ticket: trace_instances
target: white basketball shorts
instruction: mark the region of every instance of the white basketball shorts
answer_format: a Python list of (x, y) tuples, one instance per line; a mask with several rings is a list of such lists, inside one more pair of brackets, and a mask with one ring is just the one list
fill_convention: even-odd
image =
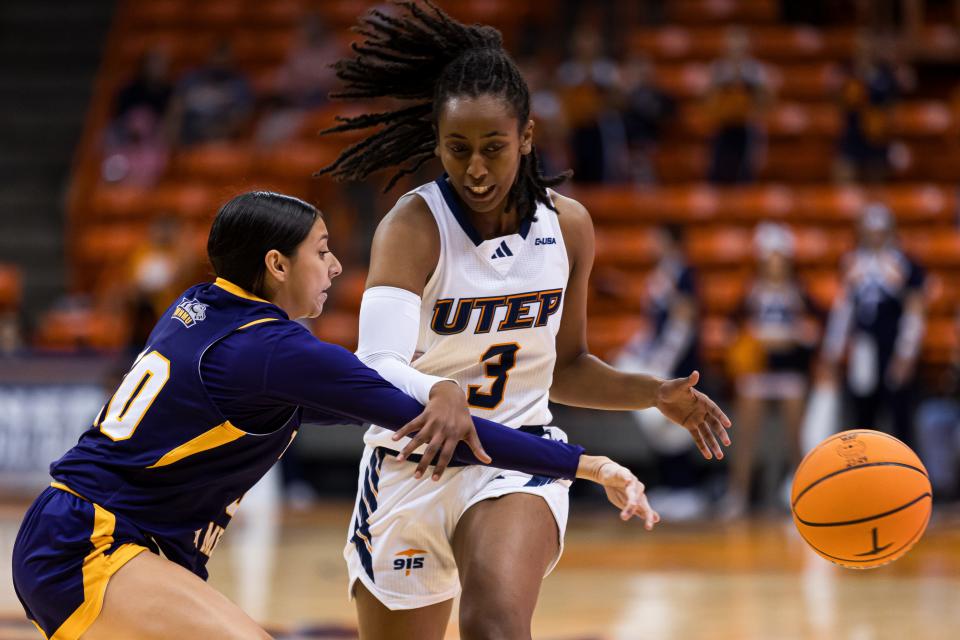
[[(527, 493), (543, 497), (554, 516), (559, 531), (560, 549), (545, 575), (550, 573), (560, 558), (569, 509), (568, 493), (571, 482), (482, 466), (450, 467), (436, 483), (426, 474), (420, 481), (414, 478), (415, 464), (410, 461), (397, 461), (395, 453), (383, 448), (366, 447), (360, 467), (357, 498), (344, 551), (349, 571), (349, 592), (352, 596), (355, 583), (358, 579), (378, 600), (391, 610), (420, 608), (454, 598), (461, 590), (452, 545), (453, 536), (460, 517), (473, 505), (481, 501), (513, 493)], [(544, 427), (545, 437), (566, 442), (566, 433), (555, 427)]]

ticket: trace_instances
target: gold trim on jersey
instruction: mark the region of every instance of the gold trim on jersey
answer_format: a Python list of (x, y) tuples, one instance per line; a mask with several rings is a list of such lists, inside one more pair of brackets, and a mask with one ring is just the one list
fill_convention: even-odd
[(217, 426), (164, 454), (159, 460), (146, 468), (156, 468), (166, 466), (177, 462), (189, 456), (221, 446), (238, 439), (247, 433), (237, 428), (228, 421), (225, 422)]
[(245, 329), (259, 324), (268, 322), (278, 320), (278, 318), (260, 318), (262, 319), (255, 320), (238, 327), (237, 331)]
[(215, 281), (214, 285), (219, 287), (228, 292), (238, 297), (254, 301), (263, 302), (269, 304), (273, 304), (268, 301), (261, 298), (247, 291), (235, 284), (225, 279), (217, 277)]
[(51, 487), (64, 491), (73, 495), (85, 501), (90, 502), (89, 500), (64, 484), (58, 481), (54, 481), (50, 483)]
[[(83, 561), (82, 576), (84, 600), (50, 637), (50, 640), (75, 640), (81, 637), (95, 621), (100, 614), (107, 585), (111, 577), (130, 560), (147, 549), (135, 543), (126, 543), (121, 545), (108, 555), (107, 554), (114, 542), (113, 534), (116, 523), (115, 515), (92, 502), (94, 510), (94, 522), (90, 540), (93, 548)], [(55, 487), (79, 495), (56, 482)]]

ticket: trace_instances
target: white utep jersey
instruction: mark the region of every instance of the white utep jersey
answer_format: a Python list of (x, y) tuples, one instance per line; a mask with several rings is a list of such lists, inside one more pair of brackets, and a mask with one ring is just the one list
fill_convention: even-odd
[[(556, 212), (539, 203), (534, 223), (525, 222), (518, 233), (483, 241), (460, 207), (449, 184), (442, 178), (413, 190), (428, 204), (440, 232), (440, 254), (438, 263), (423, 292), (419, 338), (412, 367), (427, 374), (455, 379), (467, 395), (471, 413), (515, 428), (526, 425), (548, 425), (551, 421), (548, 400), (556, 354), (555, 338), (559, 330), (569, 274), (569, 261)], [(365, 436), (366, 444), (399, 450), (403, 444), (391, 441), (391, 432), (374, 425)]]

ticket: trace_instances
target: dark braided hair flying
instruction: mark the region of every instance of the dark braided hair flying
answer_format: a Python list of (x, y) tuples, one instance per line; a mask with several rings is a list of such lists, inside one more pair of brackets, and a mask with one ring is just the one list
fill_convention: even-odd
[[(490, 95), (502, 97), (515, 112), (520, 128), (528, 121), (530, 110), (529, 90), (516, 65), (504, 49), (500, 32), (493, 27), (482, 25), (467, 26), (453, 19), (428, 0), (421, 3), (409, 1), (396, 2), (402, 11), (400, 16), (391, 16), (375, 9), (363, 17), (353, 30), (365, 37), (363, 42), (351, 45), (356, 56), (338, 61), (335, 66), (337, 75), (344, 84), (342, 90), (331, 93), (331, 98), (348, 99), (393, 98), (414, 103), (384, 112), (337, 118), (340, 124), (320, 132), (324, 134), (380, 128), (343, 151), (333, 163), (319, 171), (316, 175), (329, 174), (339, 180), (363, 180), (372, 173), (386, 168), (399, 167), (386, 186), (386, 192), (402, 177), (413, 173), (434, 156), (437, 120), (441, 106), (451, 97)], [(533, 218), (538, 201), (552, 208), (546, 189), (564, 182), (572, 173), (568, 171), (552, 177), (542, 175), (536, 148), (522, 156), (517, 177), (508, 194), (506, 210), (515, 208), (521, 219)]]

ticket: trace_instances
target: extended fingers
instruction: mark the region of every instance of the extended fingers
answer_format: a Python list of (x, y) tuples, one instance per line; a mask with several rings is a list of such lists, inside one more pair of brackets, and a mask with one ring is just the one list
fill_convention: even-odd
[(421, 455), (422, 456), (417, 466), (414, 476), (417, 479), (421, 479), (426, 472), (427, 468), (431, 463), (438, 452), (443, 442), (442, 438), (438, 435), (431, 440)]
[(708, 460), (712, 459), (713, 456), (709, 448), (703, 438), (699, 428), (694, 427), (689, 429), (689, 431), (698, 449), (704, 458)]
[(718, 460), (722, 459), (724, 456), (723, 451), (718, 441), (707, 422), (705, 421), (698, 426), (698, 430), (702, 438), (713, 454)]
[(418, 448), (430, 440), (429, 429), (422, 429), (416, 433), (398, 454), (398, 460), (404, 460), (414, 453)]
[(719, 418), (712, 414), (708, 414), (706, 418), (707, 423), (717, 439), (725, 446), (730, 446), (731, 440), (727, 431)]
[(438, 481), (441, 477), (446, 469), (454, 453), (458, 441), (454, 440), (447, 440), (444, 444), (439, 456), (432, 478), (434, 481)]

